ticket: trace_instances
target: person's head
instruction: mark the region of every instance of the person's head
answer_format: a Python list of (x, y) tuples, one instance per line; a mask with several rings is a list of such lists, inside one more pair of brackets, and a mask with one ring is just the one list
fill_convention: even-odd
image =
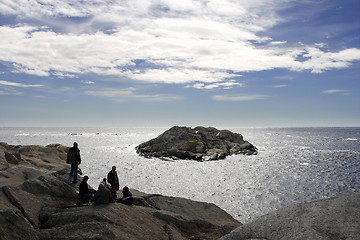
[(123, 191), (121, 192), (129, 192), (129, 189), (126, 185), (124, 188), (123, 186)]
[(107, 179), (105, 178), (103, 178), (103, 182), (106, 183), (107, 181)]
[(116, 170), (116, 166), (112, 166), (112, 171), (115, 171)]
[(74, 145), (72, 146), (77, 148), (78, 146), (78, 144), (79, 143), (75, 142), (72, 144)]
[(83, 181), (88, 181), (89, 177), (88, 176), (84, 176)]

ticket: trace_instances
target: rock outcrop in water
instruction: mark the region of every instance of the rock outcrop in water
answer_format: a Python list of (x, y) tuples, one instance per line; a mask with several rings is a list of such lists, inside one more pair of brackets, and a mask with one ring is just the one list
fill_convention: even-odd
[(234, 154), (246, 154), (248, 155), (257, 154), (257, 148), (247, 141), (244, 141), (243, 136), (240, 134), (232, 132), (228, 130), (220, 130), (210, 127), (198, 127), (194, 128), (186, 127), (181, 127), (175, 126), (161, 134), (161, 135), (147, 142), (141, 144), (136, 147), (136, 150), (139, 155), (146, 157), (166, 158), (177, 159), (188, 159), (201, 161), (204, 160), (215, 160), (224, 159), (226, 156)]
[(134, 206), (129, 206), (117, 203), (102, 205), (79, 205), (77, 190), (79, 184), (72, 184), (72, 180), (69, 175), (69, 165), (65, 164), (67, 147), (56, 144), (45, 147), (39, 146), (10, 146), (4, 143), (0, 143), (0, 239), (14, 240), (21, 239), (37, 239), (41, 240), (50, 239), (123, 239), (171, 239), (175, 240), (196, 239), (216, 239), (230, 232), (241, 224), (220, 208), (213, 204), (194, 201), (182, 198), (168, 197), (156, 194), (146, 194), (135, 190), (131, 190), (134, 195)]

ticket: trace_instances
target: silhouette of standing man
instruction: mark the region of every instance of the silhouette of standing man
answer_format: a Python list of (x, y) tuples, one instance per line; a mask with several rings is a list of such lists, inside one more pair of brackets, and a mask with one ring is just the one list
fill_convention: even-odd
[(110, 183), (113, 190), (116, 196), (116, 193), (119, 189), (119, 183), (118, 176), (116, 170), (116, 166), (112, 166), (112, 170), (108, 173), (107, 178), (108, 183)]
[(73, 145), (74, 146), (70, 148), (67, 154), (67, 163), (72, 165), (71, 166), (70, 176), (73, 176), (73, 183), (77, 183), (77, 179), (78, 165), (80, 165), (81, 162), (80, 151), (76, 142), (74, 142)]

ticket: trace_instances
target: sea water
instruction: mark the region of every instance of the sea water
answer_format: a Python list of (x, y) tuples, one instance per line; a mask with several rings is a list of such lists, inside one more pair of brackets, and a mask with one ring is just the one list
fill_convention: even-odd
[(214, 203), (229, 213), (235, 218), (244, 223), (248, 222), (259, 216), (288, 205), (331, 197), (338, 194), (360, 191), (360, 128), (226, 128), (241, 135), (259, 149), (258, 154), (250, 156), (244, 155), (236, 155), (228, 157), (224, 160), (203, 162), (183, 160), (173, 161), (166, 161), (158, 159), (149, 159), (136, 155), (135, 146), (156, 137), (168, 128), (0, 128), (0, 141), (13, 145), (45, 145), (56, 143), (71, 146), (74, 141), (78, 142), (82, 158), (81, 168), (84, 174), (90, 177), (89, 182), (95, 189), (114, 164), (117, 168), (120, 182), (120, 186), (127, 186), (148, 193), (156, 193), (164, 195), (188, 198), (194, 200)]

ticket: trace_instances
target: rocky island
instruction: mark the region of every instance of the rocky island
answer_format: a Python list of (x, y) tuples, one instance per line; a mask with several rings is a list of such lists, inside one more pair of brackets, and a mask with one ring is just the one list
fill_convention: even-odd
[(153, 157), (158, 158), (185, 159), (201, 161), (208, 160), (216, 160), (223, 159), (227, 156), (234, 154), (245, 154), (250, 155), (257, 154), (257, 148), (247, 141), (244, 140), (242, 135), (238, 133), (234, 133), (228, 130), (221, 130), (211, 127), (195, 127), (195, 128), (175, 126), (166, 131), (156, 138), (141, 144), (136, 147), (136, 151), (140, 155), (148, 158)]

